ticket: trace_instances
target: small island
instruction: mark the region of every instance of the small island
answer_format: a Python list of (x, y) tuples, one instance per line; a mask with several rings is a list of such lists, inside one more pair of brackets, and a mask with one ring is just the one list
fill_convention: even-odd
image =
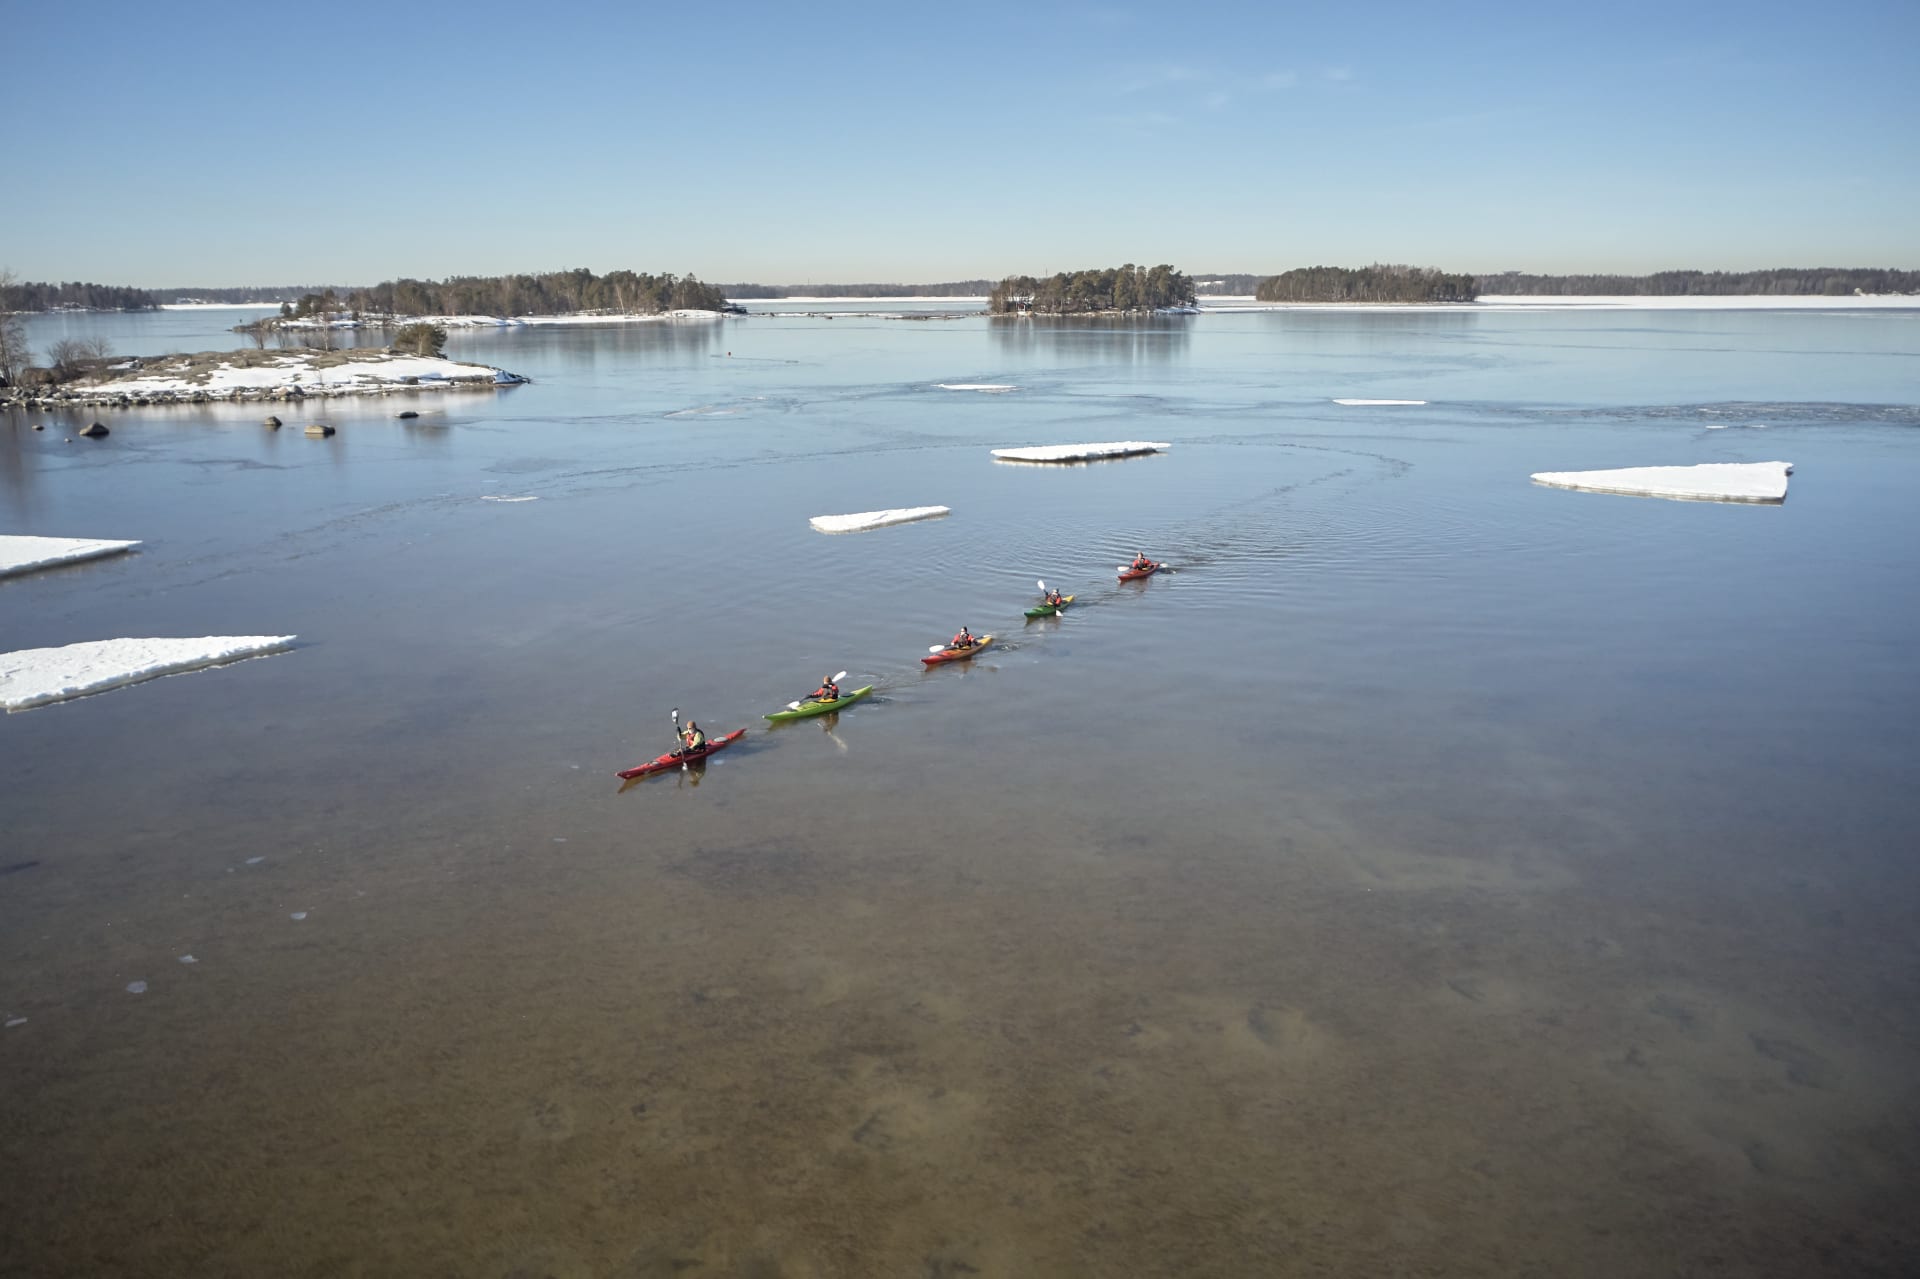
[(989, 293), (989, 313), (999, 315), (1083, 315), (1104, 314), (1131, 315), (1157, 312), (1194, 313), (1196, 290), (1191, 278), (1167, 264), (1145, 269), (1130, 263), (1120, 267), (1058, 273), (1042, 281), (1029, 276), (1010, 276), (1001, 280)]
[(1479, 290), (1474, 275), (1407, 266), (1378, 264), (1356, 269), (1321, 266), (1299, 268), (1260, 280), (1254, 294), (1258, 302), (1316, 304), (1358, 303), (1363, 304), (1392, 304), (1472, 303), (1477, 299)]

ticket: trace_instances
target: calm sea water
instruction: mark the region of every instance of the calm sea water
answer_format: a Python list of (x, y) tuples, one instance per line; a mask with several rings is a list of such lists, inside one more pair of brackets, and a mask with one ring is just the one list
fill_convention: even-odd
[[(294, 652), (0, 719), (0, 1014), (0, 1224), (7, 1273), (610, 1275), (1896, 1274), (1916, 1256), (1920, 1054), (1920, 666), (1920, 313), (1290, 312), (1115, 323), (883, 317), (825, 316), (455, 334), (450, 350), (536, 379), (504, 394), (329, 402), (330, 440), (260, 427), (260, 406), (115, 413), (107, 441), (69, 441), (57, 416), (0, 418), (0, 531), (144, 539), (137, 555), (0, 583), (0, 651), (123, 635), (298, 633)], [(1797, 466), (1784, 506), (1675, 503), (1538, 489), (1530, 471), (1779, 458)], [(232, 345), (230, 312), (36, 319), (34, 339), (100, 331), (125, 354)], [(701, 771), (620, 787), (612, 772), (668, 748), (672, 708), (749, 737)], [(992, 446), (1132, 438), (1170, 441), (1167, 455), (1068, 469), (994, 464)], [(878, 695), (838, 717), (763, 731), (762, 716), (841, 668)], [(938, 502), (950, 518), (850, 537), (811, 533), (809, 515)], [(968, 666), (924, 670), (916, 658), (963, 624), (999, 642)], [(1080, 597), (1065, 618), (1022, 624), (1038, 577)], [(1112, 568), (1140, 549), (1178, 571), (1121, 587)], [(1427, 399), (1426, 406), (1337, 407), (1334, 397)], [(940, 391), (939, 382), (1014, 384), (1009, 394)]]

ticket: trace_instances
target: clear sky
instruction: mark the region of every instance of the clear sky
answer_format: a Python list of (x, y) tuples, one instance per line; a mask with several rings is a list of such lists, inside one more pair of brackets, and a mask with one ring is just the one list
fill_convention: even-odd
[(1575, 271), (1828, 265), (1920, 267), (1920, 0), (1320, 3), (873, 4), (360, 3), (20, 2), (7, 5), (0, 263), (22, 277), (155, 286), (338, 282), (585, 267), (693, 272), (710, 281), (933, 281), (1164, 260), (1196, 273), (1401, 260), (1459, 270)]

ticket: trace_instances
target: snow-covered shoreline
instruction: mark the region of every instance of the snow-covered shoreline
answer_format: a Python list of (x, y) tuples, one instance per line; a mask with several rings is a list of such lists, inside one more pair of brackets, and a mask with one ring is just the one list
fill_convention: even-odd
[(69, 564), (122, 553), (140, 545), (138, 540), (80, 539), (22, 535), (0, 535), (0, 578), (27, 573), (54, 566)]
[(1819, 311), (1920, 309), (1920, 295), (1893, 294), (1829, 296), (1783, 295), (1655, 296), (1567, 295), (1485, 295), (1472, 302), (1446, 303), (1404, 303), (1260, 302), (1249, 296), (1212, 295), (1198, 299), (1202, 314), (1224, 314), (1281, 311), (1344, 311), (1441, 312), (1573, 310), (1803, 310)]
[(50, 388), (22, 388), (13, 399), (36, 408), (109, 407), (271, 400), (279, 401), (461, 389), (482, 390), (523, 383), (526, 379), (493, 366), (373, 349), (332, 352), (309, 351), (293, 352), (248, 351), (127, 359), (92, 377)]
[(314, 317), (290, 318), (276, 322), (273, 327), (304, 331), (328, 328), (339, 330), (393, 329), (420, 322), (450, 329), (488, 328), (497, 329), (537, 327), (677, 322), (709, 322), (725, 318), (722, 312), (700, 309), (683, 309), (649, 314), (589, 312), (505, 317), (481, 314), (459, 315), (402, 315), (362, 314), (358, 318), (337, 313), (325, 323)]

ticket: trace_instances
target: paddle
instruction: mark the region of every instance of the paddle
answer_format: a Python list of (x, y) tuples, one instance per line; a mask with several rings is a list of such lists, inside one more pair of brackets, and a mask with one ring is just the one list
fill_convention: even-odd
[(684, 756), (685, 743), (681, 733), (678, 708), (674, 708), (672, 712), (672, 718), (677, 746), (673, 754), (681, 757), (682, 770), (686, 771), (687, 765)]
[[(835, 674), (828, 682), (836, 685), (847, 676), (848, 672), (844, 670)], [(794, 701), (787, 704), (788, 710), (800, 710), (802, 703), (799, 701)]]

